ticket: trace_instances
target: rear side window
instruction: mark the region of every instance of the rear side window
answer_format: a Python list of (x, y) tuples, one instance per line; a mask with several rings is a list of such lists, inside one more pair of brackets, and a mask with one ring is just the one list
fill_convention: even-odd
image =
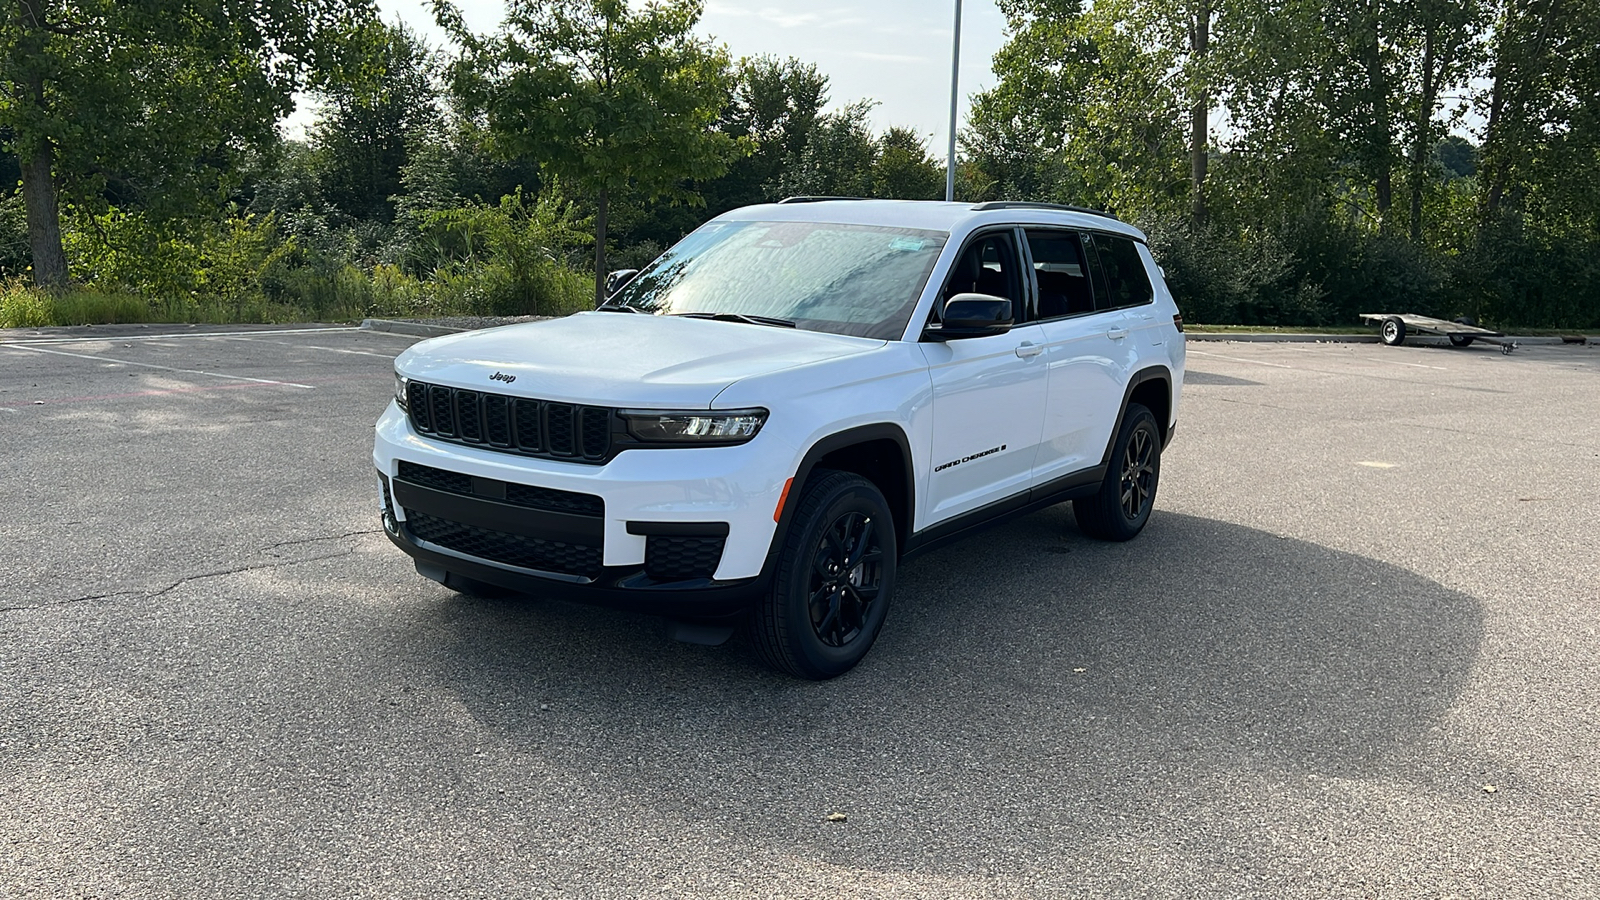
[(1091, 287), (1090, 270), (1086, 262), (1081, 241), (1076, 234), (1070, 232), (1027, 229), (1026, 235), (1039, 295), (1039, 319), (1045, 320), (1094, 311), (1094, 293)]
[(1094, 239), (1102, 269), (1108, 296), (1102, 299), (1101, 308), (1108, 309), (1142, 305), (1153, 300), (1153, 290), (1138, 249), (1131, 239), (1098, 233)]

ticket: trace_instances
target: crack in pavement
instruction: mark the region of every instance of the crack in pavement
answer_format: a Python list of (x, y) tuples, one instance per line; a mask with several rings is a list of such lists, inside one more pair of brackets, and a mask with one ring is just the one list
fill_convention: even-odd
[(380, 533), (381, 529), (366, 529), (347, 532), (339, 535), (290, 540), (276, 543), (261, 548), (258, 552), (266, 552), (288, 546), (346, 539), (355, 536), (376, 534)]
[[(128, 596), (147, 600), (159, 598), (191, 582), (259, 570), (345, 557), (357, 553), (356, 548), (351, 547), (339, 552), (289, 560), (277, 560), (200, 573), (183, 577), (158, 590), (150, 591), (115, 591), (32, 605), (0, 607), (0, 613), (57, 608), (90, 601)], [(256, 552), (263, 553), (286, 546), (342, 540), (357, 536), (379, 533), (376, 529), (347, 532), (339, 535), (285, 541), (267, 546)]]

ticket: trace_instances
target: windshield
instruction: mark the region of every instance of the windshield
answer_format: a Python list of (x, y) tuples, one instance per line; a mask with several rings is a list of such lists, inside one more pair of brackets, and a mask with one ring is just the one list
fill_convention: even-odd
[(637, 276), (607, 303), (656, 314), (745, 316), (817, 331), (889, 340), (900, 338), (948, 235), (922, 230), (809, 222), (712, 222), (686, 237)]

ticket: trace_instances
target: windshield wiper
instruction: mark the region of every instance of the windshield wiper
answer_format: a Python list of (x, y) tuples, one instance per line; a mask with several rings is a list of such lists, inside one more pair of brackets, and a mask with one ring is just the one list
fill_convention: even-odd
[(596, 308), (596, 311), (609, 312), (638, 313), (641, 311), (626, 305), (620, 304), (606, 303)]
[(673, 314), (685, 317), (706, 319), (772, 326), (793, 328), (797, 326), (794, 321), (773, 317), (734, 313), (719, 313), (692, 312)]

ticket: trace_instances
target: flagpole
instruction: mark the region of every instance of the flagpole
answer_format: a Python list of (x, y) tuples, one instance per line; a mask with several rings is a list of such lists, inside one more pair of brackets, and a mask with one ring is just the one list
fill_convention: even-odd
[(956, 137), (959, 89), (959, 71), (962, 0), (955, 0), (953, 38), (951, 92), (947, 168), (946, 201), (954, 201), (954, 194), (956, 155)]

